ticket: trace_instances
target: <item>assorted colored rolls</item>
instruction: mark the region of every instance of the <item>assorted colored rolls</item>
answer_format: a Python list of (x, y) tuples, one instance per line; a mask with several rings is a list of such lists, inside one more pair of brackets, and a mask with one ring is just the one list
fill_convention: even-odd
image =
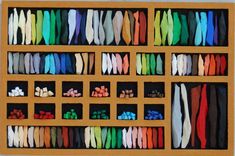
[(8, 52), (8, 73), (11, 74), (65, 74), (77, 74), (81, 75), (94, 74), (94, 64), (95, 54), (93, 53), (26, 53), (12, 52)]
[(38, 9), (34, 10), (15, 8), (9, 10), (8, 27), (8, 45), (24, 44), (42, 45), (146, 45), (147, 27), (147, 22), (146, 9), (136, 9), (126, 10), (128, 9), (114, 10), (110, 9), (106, 11), (101, 9), (48, 9), (44, 10)]
[(102, 74), (105, 75), (125, 75), (129, 74), (129, 55), (126, 53), (102, 53)]
[(7, 128), (8, 138), (8, 147), (21, 148), (55, 148), (92, 149), (90, 148), (97, 149), (164, 149), (164, 127), (69, 127), (65, 126), (61, 127), (43, 126), (10, 126), (10, 124)]
[(137, 53), (136, 56), (136, 73), (139, 75), (163, 75), (164, 73), (164, 58), (162, 54), (148, 53)]
[(202, 76), (217, 76), (221, 75), (222, 76), (227, 75), (227, 55), (225, 54), (172, 54), (172, 63), (171, 61), (172, 69), (172, 75), (187, 76), (185, 75)]
[(219, 149), (226, 149), (228, 144), (227, 137), (227, 85), (222, 83), (205, 83), (201, 84), (197, 83), (174, 83), (173, 86), (173, 92), (172, 115), (172, 136), (173, 148), (184, 148)]
[(175, 9), (173, 10), (170, 9), (166, 10), (156, 10), (155, 14), (154, 23), (154, 45), (158, 46), (163, 45), (163, 46), (167, 45), (169, 46), (173, 45), (192, 46), (226, 46), (228, 41), (227, 37), (228, 35), (227, 24), (228, 26), (227, 13), (225, 10), (209, 10), (205, 11), (195, 10), (179, 10)]

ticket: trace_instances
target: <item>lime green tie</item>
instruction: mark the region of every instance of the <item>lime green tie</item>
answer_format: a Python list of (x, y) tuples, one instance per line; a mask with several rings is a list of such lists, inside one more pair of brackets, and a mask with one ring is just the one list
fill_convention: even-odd
[(150, 56), (150, 64), (151, 74), (154, 75), (155, 75), (156, 63), (155, 56), (156, 55), (152, 53)]
[(168, 21), (168, 45), (172, 45), (173, 37), (173, 21), (171, 11), (171, 9), (169, 9), (167, 13)]
[(173, 45), (175, 45), (179, 42), (180, 38), (181, 30), (181, 25), (178, 14), (179, 13), (175, 12), (173, 14)]
[(162, 45), (165, 45), (167, 35), (168, 31), (168, 26), (167, 17), (167, 13), (164, 11), (161, 23), (161, 27), (162, 37)]
[(106, 149), (110, 149), (111, 143), (111, 136), (112, 138), (111, 133), (111, 128), (108, 128), (107, 138), (105, 147)]
[(31, 37), (33, 45), (35, 45), (36, 39), (36, 26), (35, 21), (36, 23), (35, 18), (35, 14), (31, 14), (31, 26), (32, 30), (31, 28), (32, 34), (31, 32), (32, 37)]
[(160, 11), (157, 11), (154, 22), (155, 34), (155, 38), (154, 45), (161, 45), (161, 41), (160, 26)]
[(41, 42), (42, 38), (42, 31), (43, 19), (43, 15), (42, 10), (37, 10), (37, 16), (36, 31), (36, 44), (39, 44)]
[(142, 75), (146, 75), (146, 57), (144, 53), (142, 55)]
[(150, 75), (150, 54), (146, 54), (146, 74), (149, 75)]

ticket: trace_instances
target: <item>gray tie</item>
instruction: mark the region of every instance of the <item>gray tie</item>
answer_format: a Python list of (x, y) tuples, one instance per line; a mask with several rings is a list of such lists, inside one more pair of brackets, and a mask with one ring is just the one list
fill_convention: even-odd
[(105, 35), (105, 34), (102, 22), (103, 18), (103, 12), (102, 10), (100, 14), (99, 27), (99, 40), (101, 45), (104, 45)]
[(89, 45), (90, 44), (91, 44), (93, 40), (93, 36), (94, 38), (93, 33), (94, 33), (92, 25), (93, 13), (93, 9), (88, 9), (87, 13), (86, 28), (86, 37)]
[(101, 44), (100, 43), (98, 34), (99, 22), (99, 14), (98, 10), (94, 10), (93, 15), (93, 22), (94, 36), (94, 43), (97, 45)]
[(110, 10), (108, 10), (106, 14), (106, 15), (103, 27), (104, 27), (106, 40), (106, 45), (107, 45), (111, 44), (114, 38), (114, 35), (112, 21), (112, 11)]

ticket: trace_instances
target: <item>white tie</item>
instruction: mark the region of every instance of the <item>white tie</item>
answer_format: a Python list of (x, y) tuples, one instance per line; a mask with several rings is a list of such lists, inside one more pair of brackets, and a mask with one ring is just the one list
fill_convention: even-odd
[(108, 54), (107, 52), (107, 64), (108, 70), (108, 74), (111, 74), (112, 66), (112, 62), (110, 56), (109, 52)]
[(187, 55), (183, 55), (183, 75), (186, 75), (187, 71)]
[(68, 13), (68, 17), (69, 31), (69, 39), (68, 44), (71, 44), (72, 38), (73, 38), (76, 26), (76, 10), (72, 9), (70, 9)]
[(14, 139), (14, 145), (15, 147), (19, 147), (19, 137), (18, 126), (15, 126)]
[(114, 54), (112, 54), (112, 62), (113, 70), (113, 74), (117, 74), (117, 63), (116, 58)]
[(98, 10), (94, 10), (93, 21), (94, 36), (94, 43), (97, 45), (101, 44), (100, 43), (98, 34), (99, 22), (99, 14)]
[(184, 56), (183, 54), (179, 54), (177, 57), (177, 62), (178, 72), (179, 76), (182, 76), (183, 74), (183, 69), (184, 61), (183, 63), (184, 59), (183, 60)]
[(14, 8), (14, 13), (13, 26), (14, 37), (13, 40), (13, 44), (17, 44), (17, 38), (18, 24), (19, 26), (18, 19), (18, 14), (16, 8)]
[(26, 29), (26, 41), (25, 41), (27, 45), (31, 43), (32, 32), (31, 25), (32, 27), (31, 22), (31, 10), (28, 10), (27, 13)]
[(108, 67), (107, 62), (107, 55), (104, 53), (102, 53), (102, 71), (104, 75)]
[(103, 12), (102, 10), (100, 14), (99, 27), (99, 40), (101, 45), (104, 45), (105, 35), (105, 34), (102, 22), (103, 18)]
[(24, 135), (23, 126), (19, 126), (19, 135), (20, 145), (21, 149), (23, 147), (24, 139)]
[(89, 148), (90, 146), (90, 127), (86, 127), (85, 130), (85, 142), (86, 148)]
[(13, 39), (13, 13), (11, 13), (9, 18), (8, 21), (9, 22), (8, 25), (8, 33), (9, 45), (12, 45)]
[(91, 44), (93, 40), (93, 36), (94, 38), (93, 33), (92, 23), (93, 15), (93, 9), (88, 9), (87, 13), (86, 28), (86, 37), (89, 44)]
[(76, 74), (81, 74), (83, 69), (83, 62), (82, 57), (80, 53), (76, 53), (78, 54), (75, 54), (76, 62)]
[(21, 44), (23, 45), (25, 41), (25, 27), (26, 19), (24, 13), (24, 12), (22, 9), (20, 12), (19, 23), (19, 27), (21, 30), (22, 39), (21, 42), (22, 40)]
[(13, 147), (14, 137), (14, 133), (12, 127), (13, 126), (8, 126), (8, 145), (9, 147)]
[(125, 127), (122, 131), (122, 142), (125, 149), (127, 146), (127, 140), (126, 136), (127, 132)]
[(118, 45), (120, 41), (120, 37), (122, 28), (123, 20), (123, 16), (121, 11), (117, 11), (115, 14), (114, 18), (113, 19), (113, 28), (114, 32), (115, 40), (116, 45)]
[(141, 59), (141, 54), (136, 54), (136, 68), (137, 74), (141, 75), (142, 68)]
[(175, 55), (176, 54), (172, 54), (172, 75), (175, 75), (177, 72), (177, 59)]

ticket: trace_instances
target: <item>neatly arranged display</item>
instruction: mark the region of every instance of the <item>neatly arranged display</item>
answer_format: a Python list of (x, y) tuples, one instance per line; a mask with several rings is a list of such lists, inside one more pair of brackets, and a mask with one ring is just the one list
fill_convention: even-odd
[(227, 39), (228, 33), (227, 27), (228, 23), (226, 16), (228, 12), (225, 10), (206, 10), (200, 11), (202, 10), (168, 9), (155, 9), (154, 30), (154, 45), (160, 46), (161, 45), (166, 46), (164, 45), (172, 46), (170, 45), (195, 46), (226, 46), (228, 41)]
[(192, 75), (197, 76), (195, 75), (202, 76), (210, 76), (227, 75), (227, 55), (225, 54), (178, 54), (172, 54), (172, 63), (171, 61), (172, 69), (172, 75), (177, 75), (181, 76)]
[(216, 148), (221, 149), (226, 149), (227, 147), (227, 98), (227, 84), (223, 83), (183, 83), (179, 84), (175, 83), (177, 84), (173, 84), (174, 92), (173, 90), (174, 96), (172, 107), (172, 134), (173, 148), (193, 148), (212, 149)]
[(31, 9), (12, 8), (10, 10), (8, 22), (8, 44), (24, 44), (28, 45), (31, 44), (36, 45), (40, 44), (51, 45), (118, 45), (145, 45), (147, 36), (147, 13), (146, 9), (122, 9), (118, 10), (110, 9), (58, 9), (60, 8), (42, 10), (42, 9)]

